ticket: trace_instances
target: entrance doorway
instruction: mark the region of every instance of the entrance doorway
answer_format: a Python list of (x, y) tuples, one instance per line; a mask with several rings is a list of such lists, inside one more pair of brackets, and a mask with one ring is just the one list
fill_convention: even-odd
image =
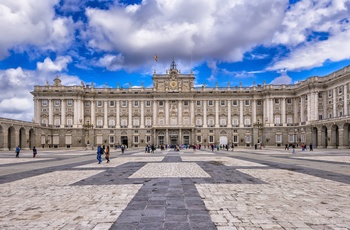
[(184, 140), (183, 144), (185, 145), (189, 145), (190, 144), (190, 140), (189, 136), (184, 136), (183, 139)]
[(121, 136), (121, 144), (127, 146), (128, 148), (128, 137), (126, 136)]
[(170, 145), (174, 145), (178, 144), (178, 140), (177, 142), (178, 139), (178, 136), (176, 135), (171, 135), (170, 138)]
[(228, 144), (227, 137), (225, 136), (220, 136), (220, 145), (227, 145)]
[(164, 136), (158, 136), (158, 145), (164, 145)]

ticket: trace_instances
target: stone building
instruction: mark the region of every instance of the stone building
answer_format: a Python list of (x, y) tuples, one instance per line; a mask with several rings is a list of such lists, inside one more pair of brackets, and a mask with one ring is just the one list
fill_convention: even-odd
[(92, 85), (66, 86), (62, 85), (60, 79), (56, 77), (53, 85), (35, 86), (32, 93), (34, 97), (34, 123), (7, 123), (5, 118), (0, 120), (0, 148), (7, 149), (19, 144), (26, 148), (34, 146), (65, 148), (104, 145), (119, 145), (124, 144), (130, 147), (142, 147), (149, 143), (157, 145), (166, 144), (199, 144), (204, 145), (215, 144), (226, 144), (238, 146), (253, 147), (257, 144), (268, 146), (282, 146), (289, 144), (313, 143), (314, 147), (323, 148), (350, 148), (350, 113), (349, 108), (350, 66), (323, 77), (315, 76), (293, 85), (256, 85), (249, 87), (237, 86), (217, 87), (194, 87), (194, 74), (181, 74), (173, 60), (169, 70), (164, 74), (153, 73), (153, 88), (119, 88), (96, 88)]

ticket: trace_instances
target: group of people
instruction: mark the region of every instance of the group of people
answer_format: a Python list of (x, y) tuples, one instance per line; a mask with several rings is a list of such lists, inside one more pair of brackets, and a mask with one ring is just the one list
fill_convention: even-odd
[[(15, 150), (16, 156), (16, 158), (19, 158), (20, 150), (21, 150), (19, 146), (17, 146)], [(37, 148), (36, 150), (35, 145), (32, 150), (33, 152), (33, 158), (35, 158), (37, 154)]]
[[(285, 150), (289, 150), (290, 147), (292, 147), (292, 154), (296, 153), (295, 152), (296, 145), (294, 144), (286, 144), (285, 146)], [(301, 145), (302, 152), (303, 151), (307, 150), (307, 145), (303, 143)], [(313, 151), (313, 145), (314, 144), (310, 143), (309, 148), (310, 151)]]
[(102, 160), (102, 155), (105, 154), (105, 158), (107, 163), (111, 162), (110, 161), (110, 148), (108, 145), (107, 147), (103, 145), (102, 147), (100, 146), (98, 146), (97, 151), (97, 156), (98, 164), (101, 164)]

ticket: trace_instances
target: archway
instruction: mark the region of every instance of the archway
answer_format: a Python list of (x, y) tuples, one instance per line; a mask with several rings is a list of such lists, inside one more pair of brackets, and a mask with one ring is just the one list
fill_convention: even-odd
[(7, 146), (9, 150), (11, 150), (15, 149), (16, 145), (16, 143), (15, 128), (12, 126), (8, 128), (8, 146)]
[(19, 147), (21, 148), (25, 148), (26, 146), (27, 141), (26, 139), (25, 130), (22, 126), (22, 128), (20, 128), (19, 133)]
[(316, 147), (318, 146), (318, 129), (315, 127), (313, 127), (312, 130), (312, 140), (311, 138), (312, 142), (311, 142), (315, 148)]
[(332, 146), (336, 148), (338, 148), (339, 144), (339, 129), (338, 125), (333, 125), (331, 128), (331, 135), (330, 139), (331, 145)]
[(34, 129), (30, 129), (29, 132), (29, 149), (32, 149), (35, 145), (35, 134)]
[(4, 133), (4, 129), (0, 124), (0, 149), (1, 149), (5, 148), (4, 143), (4, 135), (5, 137)]
[(321, 140), (321, 145), (323, 145), (326, 149), (328, 145), (328, 135), (327, 131), (328, 131), (326, 126), (322, 126), (321, 131), (321, 138), (320, 142)]
[(343, 127), (343, 144), (344, 148), (350, 148), (350, 125), (349, 123), (345, 123)]

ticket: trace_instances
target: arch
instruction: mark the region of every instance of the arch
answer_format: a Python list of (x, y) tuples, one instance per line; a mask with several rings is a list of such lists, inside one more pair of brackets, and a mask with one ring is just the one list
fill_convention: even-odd
[(15, 128), (12, 126), (11, 125), (8, 129), (8, 146), (7, 146), (9, 150), (13, 150), (16, 146), (16, 141)]
[(343, 144), (344, 148), (350, 148), (350, 125), (349, 123), (345, 123), (343, 127)]
[(330, 143), (331, 141), (330, 145), (336, 148), (340, 147), (339, 146), (339, 129), (338, 125), (334, 124), (333, 126), (332, 124), (331, 130)]
[(326, 126), (322, 126), (321, 131), (321, 139), (320, 141), (321, 145), (325, 147), (326, 149), (328, 145), (328, 130)]
[(30, 129), (29, 132), (29, 141), (28, 145), (30, 146), (28, 146), (31, 150), (35, 145), (35, 134), (34, 129)]
[(1, 124), (0, 127), (0, 149), (1, 149), (5, 148), (4, 144), (5, 130)]
[(27, 141), (24, 127), (21, 127), (19, 131), (19, 147), (21, 148), (25, 148), (26, 146)]
[(221, 130), (220, 135), (227, 135), (227, 132), (226, 131), (222, 131)]
[(313, 127), (312, 130), (312, 137), (311, 142), (313, 145), (313, 146), (317, 148), (318, 144), (318, 131), (317, 127)]

